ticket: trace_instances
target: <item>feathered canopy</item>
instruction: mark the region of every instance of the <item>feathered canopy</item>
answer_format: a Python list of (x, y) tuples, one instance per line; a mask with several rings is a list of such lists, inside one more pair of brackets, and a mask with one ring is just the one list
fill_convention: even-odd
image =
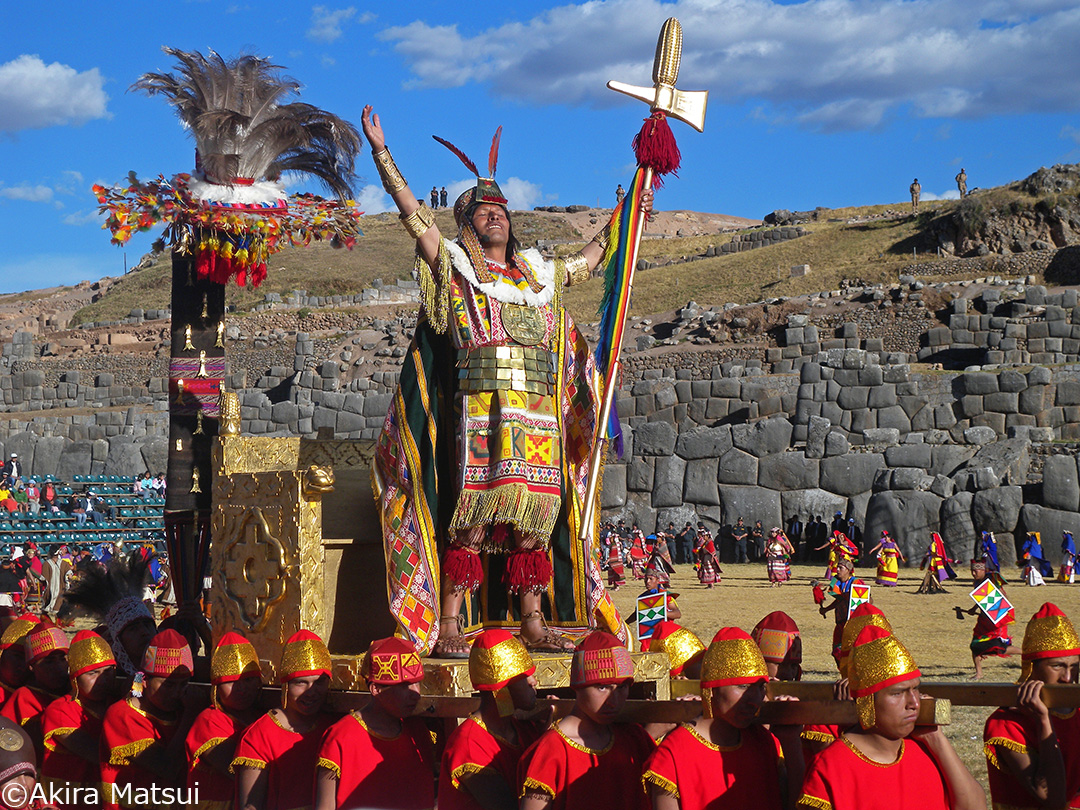
[(82, 616), (104, 619), (112, 608), (120, 601), (134, 597), (141, 600), (144, 586), (150, 579), (150, 558), (144, 559), (137, 553), (112, 557), (106, 565), (92, 564), (81, 570), (71, 586), (63, 593), (64, 603), (58, 613), (60, 619), (65, 620)]
[(285, 172), (297, 172), (315, 176), (342, 200), (350, 197), (355, 180), (354, 161), (361, 148), (360, 135), (352, 124), (311, 104), (283, 101), (299, 91), (300, 84), (267, 59), (246, 54), (228, 61), (212, 50), (206, 55), (165, 47), (163, 51), (179, 61), (175, 73), (146, 73), (130, 87), (151, 95), (163, 94), (175, 108), (180, 119), (195, 139), (201, 170), (210, 182), (227, 185), (265, 180), (276, 181)]

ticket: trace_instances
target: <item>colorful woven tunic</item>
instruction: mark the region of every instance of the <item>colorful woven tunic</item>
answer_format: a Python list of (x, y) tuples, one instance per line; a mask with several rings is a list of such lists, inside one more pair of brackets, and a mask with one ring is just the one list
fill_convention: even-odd
[[(598, 407), (592, 356), (561, 302), (562, 277), (535, 249), (517, 253), (508, 268), (489, 262), (485, 269), (490, 281), (480, 280), (470, 260), (458, 244), (443, 240), (436, 273), (420, 258), (416, 263), (423, 293), (423, 310), (379, 439), (373, 477), (381, 511), (391, 608), (402, 629), (421, 652), (429, 652), (437, 636), (442, 553), (460, 531), (485, 528), (484, 551), (510, 550), (509, 528), (549, 549), (554, 575), (546, 591), (550, 605), (549, 624), (564, 631), (582, 631), (598, 623), (617, 633), (626, 633), (603, 583), (596, 554), (578, 539)], [(502, 585), (507, 556), (491, 554), (484, 562), (484, 586), (465, 600), (465, 632), (472, 635), (484, 626), (514, 626), (506, 587)]]
[(877, 555), (877, 566), (876, 583), (880, 585), (893, 586), (897, 585), (898, 577), (900, 551), (897, 544), (891, 539), (883, 539)]
[(448, 739), (442, 758), (439, 785), (439, 807), (443, 810), (481, 810), (481, 806), (463, 784), (468, 774), (491, 773), (502, 778), (511, 791), (516, 792), (518, 763), (524, 751), (538, 739), (542, 730), (536, 723), (512, 720), (518, 738), (516, 743), (493, 735), (479, 718), (474, 716), (468, 718), (452, 732)]
[(758, 810), (781, 810), (785, 804), (781, 794), (783, 756), (778, 742), (772, 734), (759, 726), (743, 729), (741, 743), (730, 747), (721, 747), (703, 738), (691, 724), (676, 729), (667, 736), (646, 762), (642, 779), (647, 789), (654, 784), (679, 799), (681, 810), (715, 810), (751, 808)]
[[(984, 751), (987, 761), (987, 770), (992, 805), (995, 810), (1010, 808), (1037, 808), (1042, 804), (999, 762), (998, 753), (1002, 748), (1024, 753), (1034, 758), (1038, 756), (1038, 720), (1012, 708), (1000, 708), (990, 715), (984, 727)], [(1051, 721), (1065, 763), (1067, 807), (1080, 808), (1080, 713), (1074, 710), (1065, 717), (1051, 712)]]
[(855, 748), (845, 737), (841, 737), (816, 757), (809, 765), (797, 807), (813, 810), (948, 810), (949, 796), (943, 777), (929, 752), (917, 740), (909, 739), (901, 741), (900, 752), (895, 762), (886, 765), (871, 760)]

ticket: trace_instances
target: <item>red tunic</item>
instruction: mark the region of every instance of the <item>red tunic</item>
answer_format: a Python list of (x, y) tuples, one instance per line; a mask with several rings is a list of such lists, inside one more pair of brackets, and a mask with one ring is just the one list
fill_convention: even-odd
[(336, 806), (340, 808), (374, 808), (380, 810), (428, 810), (435, 805), (433, 741), (426, 726), (418, 717), (403, 720), (401, 733), (392, 738), (380, 736), (368, 728), (358, 712), (352, 712), (329, 728), (319, 749), (318, 766), (328, 769), (337, 777)]
[(69, 694), (50, 703), (42, 715), (42, 726), (44, 738), (44, 755), (40, 770), (42, 783), (47, 786), (52, 783), (60, 784), (67, 782), (72, 787), (98, 788), (100, 781), (100, 767), (98, 761), (91, 762), (67, 749), (61, 738), (76, 731), (81, 731), (96, 739), (100, 737), (103, 718), (91, 712), (78, 700)]
[(285, 730), (278, 722), (271, 711), (252, 723), (241, 736), (232, 765), (234, 771), (241, 766), (267, 770), (268, 780), (264, 810), (296, 810), (313, 807), (315, 767), (323, 734), (335, 719), (331, 716), (323, 714), (318, 717), (314, 726), (305, 734)]
[(235, 783), (233, 778), (214, 769), (199, 759), (221, 743), (229, 743), (234, 749), (246, 726), (241, 726), (234, 717), (215, 707), (209, 707), (198, 715), (185, 739), (185, 750), (188, 764), (187, 777), (187, 787), (193, 790), (198, 783), (199, 801), (196, 806), (202, 810), (226, 810), (232, 807), (235, 790)]
[(643, 781), (647, 789), (653, 784), (679, 798), (681, 810), (715, 810), (753, 808), (757, 810), (782, 810), (786, 803), (781, 795), (783, 754), (778, 742), (772, 734), (759, 726), (753, 726), (743, 731), (740, 743), (730, 747), (721, 747), (703, 738), (691, 723), (673, 730), (659, 745), (644, 766)]
[(3, 716), (23, 726), (41, 715), (49, 704), (58, 699), (59, 697), (32, 685), (25, 685), (16, 690), (6, 702), (0, 712)]
[(550, 810), (587, 808), (591, 810), (648, 810), (650, 803), (640, 784), (644, 763), (655, 748), (652, 738), (637, 724), (612, 724), (612, 741), (606, 749), (594, 751), (568, 739), (557, 725), (547, 731), (523, 756), (519, 765), (519, 779), (522, 795), (530, 791), (542, 792), (552, 796)]
[(822, 750), (820, 743), (830, 744), (838, 739), (845, 727), (831, 724), (805, 724), (801, 733), (801, 738), (803, 742), (803, 752), (805, 761), (808, 767), (813, 758)]
[(818, 810), (938, 810), (949, 810), (948, 794), (944, 779), (932, 757), (919, 741), (914, 739), (902, 740), (899, 755), (894, 763), (884, 765), (871, 760), (855, 749), (846, 737), (842, 737), (817, 756), (808, 768), (798, 806)]
[(155, 787), (176, 789), (184, 786), (182, 778), (170, 783), (137, 765), (134, 758), (155, 744), (167, 745), (175, 733), (176, 726), (133, 706), (131, 700), (127, 699), (114, 704), (106, 711), (101, 731), (101, 761), (102, 805), (105, 810), (114, 810), (119, 807), (140, 808), (146, 805), (135, 800), (137, 792)]
[[(1038, 720), (1015, 709), (1001, 708), (992, 713), (985, 724), (984, 735), (984, 750), (987, 760), (987, 772), (993, 807), (1006, 806), (1020, 808), (1038, 808), (1040, 804), (1030, 793), (1005, 767), (1000, 765), (997, 756), (998, 749), (1005, 748), (1038, 757)], [(1070, 808), (1080, 808), (1080, 714), (1076, 710), (1064, 717), (1051, 713), (1051, 720), (1064, 761), (1066, 776), (1066, 792)]]
[(516, 745), (500, 737), (495, 737), (477, 717), (468, 717), (450, 734), (441, 762), (439, 806), (441, 810), (481, 810), (480, 806), (467, 789), (461, 786), (462, 775), (489, 771), (498, 774), (506, 783), (512, 792), (516, 792), (518, 763), (524, 751), (538, 739), (543, 730), (535, 723), (512, 720), (519, 741)]

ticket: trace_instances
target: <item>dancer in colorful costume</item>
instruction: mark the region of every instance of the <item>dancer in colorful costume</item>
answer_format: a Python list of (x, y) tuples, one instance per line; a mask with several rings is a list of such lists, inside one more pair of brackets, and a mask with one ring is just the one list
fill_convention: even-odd
[(768, 577), (772, 587), (779, 587), (791, 578), (790, 565), (790, 560), (795, 551), (790, 542), (782, 530), (778, 527), (774, 527), (770, 532), (765, 551)]
[(624, 553), (619, 535), (613, 533), (609, 539), (608, 550), (608, 585), (613, 591), (626, 584), (625, 572)]
[(351, 712), (328, 729), (320, 745), (315, 786), (315, 810), (351, 810), (355, 808), (379, 808), (383, 810), (426, 810), (435, 804), (435, 763), (430, 732), (421, 717), (411, 717), (420, 699), (420, 683), (424, 677), (423, 663), (412, 642), (392, 637), (373, 641), (363, 659), (360, 671), (373, 697), (362, 710)]
[(809, 764), (798, 807), (821, 810), (986, 810), (984, 791), (965, 766), (943, 732), (937, 727), (913, 737), (921, 698), (919, 689), (921, 674), (912, 657), (897, 638), (878, 626), (867, 626), (861, 631), (852, 648), (849, 685), (858, 709), (859, 727), (847, 730)]
[(260, 664), (254, 646), (239, 633), (229, 632), (222, 636), (215, 648), (211, 660), (211, 704), (198, 715), (185, 740), (188, 767), (187, 786), (193, 790), (197, 784), (199, 799), (198, 810), (231, 810), (235, 796), (236, 784), (231, 768), (238, 742), (245, 731), (262, 713), (257, 705), (262, 685)]
[(927, 571), (917, 593), (936, 593), (945, 591), (941, 584), (945, 581), (957, 578), (951, 566), (953, 560), (949, 558), (944, 542), (938, 532), (931, 532), (931, 540), (920, 566)]
[(984, 731), (984, 744), (992, 803), (995, 808), (1080, 807), (1080, 714), (1074, 709), (1064, 712), (1048, 709), (1040, 697), (1043, 684), (1075, 684), (1080, 653), (1080, 638), (1071, 622), (1055, 604), (1045, 603), (1029, 621), (1023, 637), (1021, 686), (1015, 707), (998, 709), (987, 719)]
[[(367, 105), (361, 120), (385, 189), (392, 196), (417, 247), (416, 270), (423, 298), (421, 315), (377, 446), (374, 481), (381, 512), (392, 613), (418, 650), (444, 657), (468, 657), (465, 635), (486, 626), (516, 626), (510, 594), (520, 595), (520, 630), (529, 649), (561, 651), (574, 646), (544, 624), (576, 632), (597, 624), (625, 637), (625, 629), (604, 587), (592, 549), (581, 541), (581, 522), (599, 405), (592, 359), (586, 344), (562, 304), (562, 286), (586, 280), (605, 254), (607, 237), (604, 231), (580, 252), (549, 263), (536, 250), (519, 250), (505, 198), (494, 179), (500, 132), (493, 139), (486, 179), (458, 149), (443, 141), (478, 177), (477, 185), (460, 195), (453, 207), (458, 234), (454, 241), (443, 239), (432, 212), (416, 198), (392, 160), (378, 116)], [(551, 616), (541, 613), (541, 595), (548, 594)], [(643, 209), (651, 210), (652, 191), (643, 197)]]
[(439, 806), (441, 810), (485, 810), (492, 807), (517, 808), (517, 768), (522, 755), (543, 733), (547, 717), (536, 720), (518, 720), (513, 715), (515, 711), (530, 712), (537, 706), (535, 665), (521, 641), (502, 628), (484, 630), (475, 640), (470, 651), (469, 670), (472, 686), (480, 692), (480, 708), (461, 723), (449, 736), (442, 758), (439, 786)]
[[(50, 703), (43, 713), (44, 754), (41, 767), (41, 783), (45, 786), (65, 786), (97, 790), (101, 783), (99, 740), (105, 712), (116, 696), (115, 663), (110, 646), (102, 637), (90, 630), (80, 630), (72, 640), (67, 656), (70, 680), (70, 692), (63, 697)], [(67, 806), (90, 807), (90, 802)]]
[(1072, 584), (1075, 578), (1075, 571), (1077, 555), (1076, 546), (1071, 532), (1067, 531), (1063, 531), (1062, 544), (1062, 561), (1059, 569), (1058, 580), (1063, 583)]
[(324, 712), (330, 682), (332, 661), (326, 646), (316, 634), (301, 629), (293, 634), (284, 646), (278, 677), (282, 687), (282, 708), (269, 711), (249, 726), (238, 742), (232, 768), (236, 776), (238, 810), (298, 810), (311, 807), (315, 788), (315, 777), (319, 748), (324, 733), (336, 717)]
[(854, 544), (842, 531), (834, 530), (831, 537), (822, 545), (814, 548), (814, 552), (829, 548), (829, 554), (825, 576), (831, 579), (836, 578), (840, 562), (845, 560), (855, 561), (859, 555), (858, 549)]
[(998, 552), (997, 541), (992, 532), (983, 531), (981, 535), (981, 554), (986, 570), (987, 576), (996, 586), (1000, 587), (1006, 583), (1000, 572), (1000, 566)]
[(634, 668), (630, 653), (615, 636), (595, 630), (578, 644), (571, 663), (571, 687), (576, 693), (575, 707), (571, 714), (555, 723), (523, 756), (519, 770), (522, 799), (519, 810), (560, 810), (586, 807), (601, 810), (648, 810), (648, 801), (639, 781), (644, 763), (654, 748), (653, 740), (640, 725), (614, 722), (628, 695)]
[(696, 810), (755, 807), (764, 810), (780, 810), (790, 806), (802, 783), (803, 763), (798, 726), (774, 726), (771, 731), (752, 723), (766, 696), (766, 685), (769, 678), (766, 663), (753, 639), (741, 629), (728, 627), (719, 630), (704, 656), (701, 678), (702, 718), (677, 728), (665, 737), (645, 765), (643, 781), (650, 793), (654, 810)]
[(194, 668), (192, 652), (187, 642), (177, 631), (169, 629), (154, 635), (146, 650), (140, 670), (141, 678), (137, 678), (130, 697), (113, 704), (105, 713), (101, 734), (101, 775), (104, 810), (141, 807), (148, 803), (146, 798), (154, 787), (177, 789), (184, 787), (186, 773), (184, 751), (185, 738), (200, 708), (184, 691)]
[(700, 679), (701, 662), (707, 648), (693, 632), (671, 621), (665, 621), (657, 624), (651, 636), (642, 643), (642, 652), (663, 652), (668, 655), (670, 666), (669, 671), (670, 677), (678, 679)]
[(1024, 574), (1025, 582), (1030, 586), (1040, 586), (1045, 584), (1045, 579), (1053, 576), (1053, 565), (1045, 558), (1039, 532), (1028, 532), (1022, 551), (1022, 558), (1024, 562)]
[(877, 567), (876, 584), (892, 587), (896, 586), (898, 578), (899, 561), (907, 562), (897, 543), (890, 536), (887, 530), (882, 530), (881, 537), (877, 545), (869, 551), (869, 556), (877, 555)]
[(851, 558), (843, 557), (836, 564), (836, 576), (830, 581), (829, 594), (834, 600), (828, 605), (819, 605), (819, 613), (825, 618), (831, 611), (834, 615), (834, 624), (832, 654), (838, 663), (843, 631), (845, 624), (849, 618), (851, 589), (853, 585), (863, 585), (862, 580), (854, 578), (854, 563)]
[[(958, 619), (962, 619), (964, 614), (977, 616), (970, 645), (974, 669), (973, 680), (982, 679), (982, 663), (989, 656), (1007, 657), (1019, 651), (1013, 645), (1008, 626), (1015, 621), (1015, 614), (1011, 607), (1001, 620), (996, 622), (977, 604), (966, 610), (957, 605), (954, 609)], [(990, 578), (983, 559), (973, 559), (970, 564), (975, 586)], [(1004, 586), (999, 584), (995, 586), (1004, 594)]]
[[(667, 618), (672, 621), (681, 618), (681, 611), (676, 600), (679, 594), (667, 590), (670, 583), (670, 574), (674, 573), (674, 568), (669, 561), (654, 551), (645, 567), (644, 576), (646, 590), (640, 594), (638, 598), (660, 593), (662, 590), (666, 595)], [(627, 621), (634, 624), (637, 619), (636, 612)]]
[(644, 579), (645, 575), (645, 569), (649, 558), (649, 554), (645, 547), (645, 538), (643, 533), (635, 522), (630, 532), (631, 547), (628, 553), (629, 560), (632, 568), (632, 572), (635, 579)]
[(695, 539), (695, 556), (697, 560), (697, 575), (700, 583), (711, 589), (717, 583), (721, 582), (721, 576), (722, 571), (712, 535), (707, 530), (703, 532), (700, 531)]

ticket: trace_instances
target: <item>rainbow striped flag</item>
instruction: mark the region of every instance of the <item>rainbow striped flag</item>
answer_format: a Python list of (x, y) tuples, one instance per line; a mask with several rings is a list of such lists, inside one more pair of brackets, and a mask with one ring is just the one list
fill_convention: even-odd
[[(598, 371), (606, 384), (612, 371), (622, 341), (629, 310), (635, 236), (644, 226), (644, 216), (641, 210), (641, 196), (645, 189), (645, 169), (639, 166), (623, 200), (615, 210), (610, 223), (611, 238), (603, 260), (605, 267), (605, 289), (599, 312), (601, 316), (599, 336), (594, 353)], [(623, 456), (623, 444), (619, 419), (613, 402), (605, 435), (613, 442), (618, 458)]]

